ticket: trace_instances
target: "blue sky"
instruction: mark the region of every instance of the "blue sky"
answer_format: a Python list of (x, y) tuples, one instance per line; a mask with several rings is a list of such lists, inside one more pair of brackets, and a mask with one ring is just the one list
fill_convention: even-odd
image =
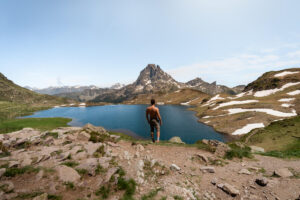
[(37, 87), (55, 86), (59, 84), (68, 85), (87, 85), (108, 86), (116, 82), (131, 83), (136, 79), (140, 71), (149, 63), (159, 64), (164, 70), (172, 75), (176, 80), (184, 82), (199, 76), (209, 82), (216, 81), (221, 84), (232, 86), (249, 83), (263, 73), (268, 71), (300, 66), (300, 1), (296, 0), (177, 0), (38, 0), (0, 0), (0, 71), (13, 81), (23, 86), (27, 85)]

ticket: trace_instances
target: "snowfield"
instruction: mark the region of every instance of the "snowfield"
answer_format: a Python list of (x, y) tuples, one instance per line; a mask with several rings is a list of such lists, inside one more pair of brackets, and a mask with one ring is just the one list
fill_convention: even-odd
[(296, 99), (294, 98), (284, 98), (277, 101), (282, 102), (287, 102), (294, 101)]
[(224, 103), (222, 103), (216, 107), (212, 109), (214, 110), (219, 109), (219, 108), (228, 106), (233, 105), (237, 105), (246, 104), (260, 102), (257, 100), (247, 100), (243, 101), (232, 101)]
[[(265, 90), (259, 91), (254, 94), (255, 97), (261, 97), (268, 96), (272, 94), (276, 93), (280, 91), (282, 91), (287, 88), (290, 87), (297, 85), (299, 85), (300, 83), (300, 82), (297, 82), (293, 83), (288, 83), (284, 85), (280, 88), (271, 89), (269, 90)], [(300, 90), (299, 93), (300, 95)]]
[(233, 135), (240, 135), (248, 133), (252, 130), (257, 128), (261, 128), (265, 127), (263, 123), (255, 123), (251, 124), (248, 124), (242, 128), (240, 129), (238, 129), (231, 134)]
[(300, 73), (298, 72), (285, 71), (280, 73), (279, 73), (273, 76), (276, 77), (284, 77), (284, 76), (293, 74)]
[(300, 90), (298, 90), (291, 92), (287, 93), (287, 94), (292, 96), (300, 94)]
[(293, 111), (290, 113), (286, 113), (278, 111), (271, 109), (246, 109), (238, 108), (234, 108), (232, 109), (228, 109), (229, 115), (234, 114), (246, 112), (260, 112), (268, 114), (273, 116), (280, 117), (290, 117), (297, 116), (297, 114), (295, 110), (291, 110)]

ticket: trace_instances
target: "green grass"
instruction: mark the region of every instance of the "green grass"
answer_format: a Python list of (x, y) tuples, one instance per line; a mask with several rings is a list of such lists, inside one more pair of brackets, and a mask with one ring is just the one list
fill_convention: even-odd
[(75, 187), (74, 183), (70, 182), (65, 182), (64, 185), (65, 185), (67, 189), (74, 190), (75, 190)]
[(226, 160), (227, 159), (231, 159), (230, 160), (234, 158), (244, 158), (242, 157), (252, 158), (251, 150), (250, 147), (244, 146), (246, 147), (240, 147), (235, 144), (229, 144), (229, 145), (231, 149), (232, 150), (227, 151), (225, 155)]
[(158, 193), (158, 192), (162, 190), (162, 188), (156, 188), (158, 189), (151, 190), (149, 193), (142, 196), (141, 200), (150, 200), (154, 199), (154, 198)]
[(23, 119), (18, 119), (8, 120), (0, 123), (0, 133), (6, 133), (20, 130), (26, 127), (29, 127), (41, 130), (42, 131), (55, 129), (55, 128), (68, 126), (67, 123), (68, 123), (72, 120), (71, 119), (65, 118), (25, 118)]
[(9, 177), (15, 177), (16, 175), (20, 175), (26, 173), (38, 173), (40, 170), (40, 168), (36, 168), (30, 165), (28, 166), (27, 166), (20, 168), (7, 168), (5, 174), (4, 172), (4, 176)]
[(263, 155), (276, 157), (283, 158), (300, 158), (300, 116), (271, 123), (268, 127), (257, 131), (257, 133), (250, 137), (252, 132), (246, 135), (242, 139), (242, 141), (246, 141), (246, 138), (249, 137), (247, 145), (253, 145), (263, 147), (266, 151)]
[(72, 168), (77, 166), (80, 164), (74, 161), (67, 161), (61, 164)]
[(32, 193), (27, 193), (17, 194), (19, 195), (15, 198), (18, 199), (22, 199), (20, 200), (25, 199), (31, 199), (35, 197), (43, 194), (43, 192), (30, 192)]
[(62, 196), (55, 195), (51, 194), (48, 194), (48, 200), (62, 200)]

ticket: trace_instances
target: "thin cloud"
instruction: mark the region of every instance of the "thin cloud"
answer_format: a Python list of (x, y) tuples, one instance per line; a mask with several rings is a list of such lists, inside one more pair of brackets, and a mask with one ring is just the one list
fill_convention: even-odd
[(244, 54), (236, 55), (231, 57), (208, 61), (201, 62), (179, 67), (168, 71), (174, 78), (180, 81), (185, 82), (192, 79), (196, 77), (200, 77), (210, 82), (217, 80), (220, 84), (224, 84), (229, 86), (233, 86), (243, 84), (247, 84), (252, 81), (258, 78), (258, 76), (267, 71), (276, 70), (293, 67), (300, 67), (300, 51), (295, 51), (283, 53), (281, 49), (277, 54), (271, 53)]

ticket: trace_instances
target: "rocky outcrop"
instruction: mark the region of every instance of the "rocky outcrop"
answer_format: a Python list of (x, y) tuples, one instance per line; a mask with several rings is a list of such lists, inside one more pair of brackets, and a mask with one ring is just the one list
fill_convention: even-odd
[(185, 144), (181, 139), (180, 137), (176, 136), (172, 137), (170, 140), (169, 138), (169, 142), (181, 144)]

